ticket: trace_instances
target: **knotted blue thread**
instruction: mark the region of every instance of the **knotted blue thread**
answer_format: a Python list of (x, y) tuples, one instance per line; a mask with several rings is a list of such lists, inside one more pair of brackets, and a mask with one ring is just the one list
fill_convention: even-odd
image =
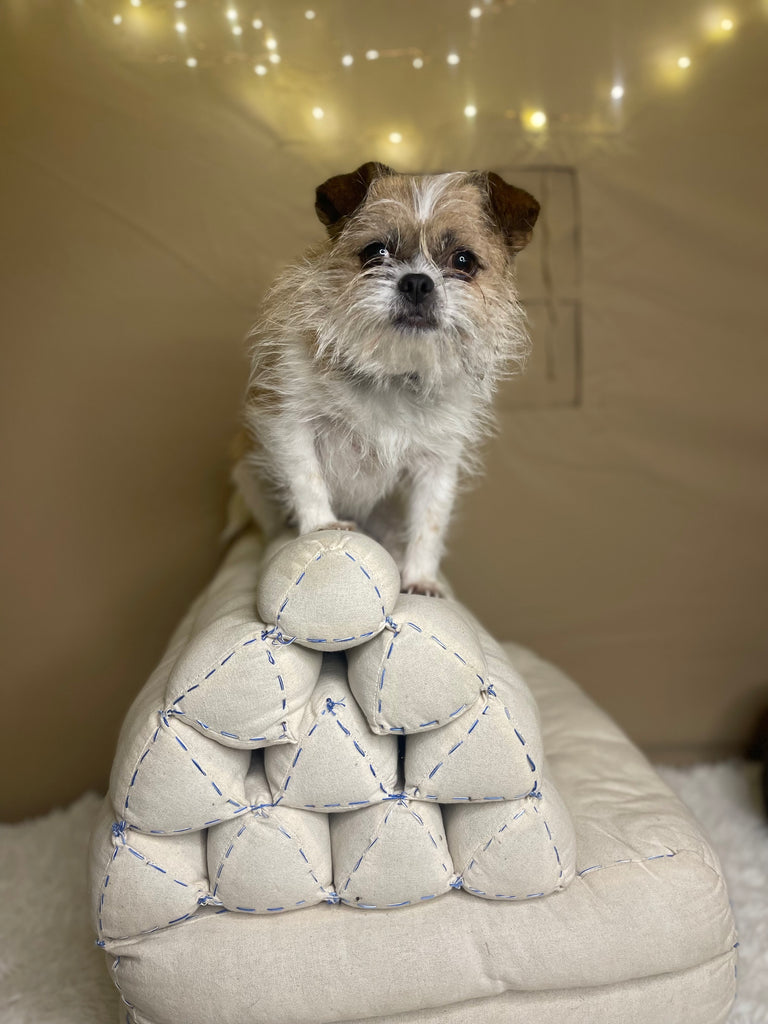
[(265, 641), (270, 638), (273, 645), (279, 644), (280, 645), (287, 646), (291, 644), (295, 641), (296, 637), (285, 637), (275, 625), (268, 629), (265, 629), (261, 634), (261, 640)]
[(334, 708), (341, 706), (347, 709), (343, 699), (337, 702), (330, 697), (328, 697), (326, 701), (327, 710), (335, 715)]
[(391, 616), (386, 616), (385, 621), (385, 628), (389, 629), (396, 635), (398, 635), (402, 627), (395, 623)]
[(329, 891), (325, 901), (331, 904), (337, 904), (341, 902), (340, 897), (335, 891)]
[(451, 888), (455, 889), (459, 889), (463, 887), (463, 879), (461, 875), (458, 875), (454, 880), (449, 883)]
[(120, 839), (125, 844), (125, 833), (127, 825), (125, 819), (112, 824), (111, 829), (113, 835), (116, 839)]
[(493, 686), (493, 684), (488, 684), (487, 689), (487, 694), (492, 697), (497, 697), (497, 695)]

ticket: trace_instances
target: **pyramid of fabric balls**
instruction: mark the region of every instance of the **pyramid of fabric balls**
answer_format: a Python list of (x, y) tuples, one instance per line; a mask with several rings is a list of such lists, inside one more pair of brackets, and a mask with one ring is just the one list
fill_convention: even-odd
[(171, 641), (167, 653), (129, 711), (121, 733), (108, 798), (91, 844), (91, 874), (95, 921), (101, 942), (143, 934), (193, 917), (203, 907), (245, 914), (273, 914), (327, 901), (367, 909), (394, 908), (432, 900), (459, 888), (484, 899), (516, 901), (545, 896), (565, 887), (574, 876), (575, 844), (571, 819), (547, 773), (537, 708), (528, 688), (487, 632), (454, 600), (400, 594), (399, 573), (390, 555), (370, 538), (356, 533), (325, 531), (273, 544), (256, 576), (236, 560), (221, 571)]

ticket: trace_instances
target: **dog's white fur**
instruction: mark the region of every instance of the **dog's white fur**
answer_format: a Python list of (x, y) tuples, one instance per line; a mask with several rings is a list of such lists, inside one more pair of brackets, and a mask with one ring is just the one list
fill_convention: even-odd
[[(436, 578), (460, 475), (473, 468), (475, 447), (489, 427), (492, 395), (499, 378), (524, 360), (528, 345), (524, 317), (514, 285), (513, 256), (527, 242), (539, 208), (533, 197), (492, 175), (461, 173), (421, 176), (399, 175), (380, 165), (367, 164), (351, 174), (334, 177), (318, 189), (317, 211), (331, 233), (327, 242), (281, 276), (269, 295), (265, 318), (253, 331), (252, 372), (244, 413), (247, 443), (234, 475), (251, 513), (269, 535), (291, 519), (302, 533), (329, 527), (362, 528), (385, 543), (400, 561), (404, 589), (439, 594)], [(427, 274), (435, 290), (418, 306), (404, 296), (401, 283), (405, 274)], [(472, 275), (456, 269), (457, 252), (475, 254), (479, 266)], [(383, 243), (389, 255), (369, 263), (360, 254), (375, 242)]]

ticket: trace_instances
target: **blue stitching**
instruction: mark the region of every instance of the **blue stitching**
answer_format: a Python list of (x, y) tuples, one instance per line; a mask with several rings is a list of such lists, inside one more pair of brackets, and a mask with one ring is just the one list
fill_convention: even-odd
[[(128, 810), (131, 793), (136, 781), (139, 770), (148, 754), (154, 745), (160, 733), (160, 728), (158, 727), (149, 742), (146, 749), (142, 755), (130, 781), (124, 804), (124, 810)], [(184, 751), (188, 753), (188, 749), (178, 736), (174, 733), (167, 716), (162, 709), (158, 713), (162, 722), (172, 734)], [(157, 830), (149, 830), (156, 834), (174, 834), (182, 832), (195, 830), (190, 827), (184, 829), (174, 830), (170, 833)], [(209, 778), (211, 785), (219, 796), (223, 796), (223, 793), (214, 780)], [(190, 759), (195, 763), (193, 759), (190, 754)]]
[[(262, 631), (261, 636), (262, 642), (270, 638), (273, 645), (277, 645), (290, 646), (298, 638), (284, 635), (278, 628), (276, 620), (276, 624), (270, 628)], [(279, 621), (279, 612), (278, 619)]]
[[(393, 630), (394, 635), (389, 645), (384, 661), (389, 661), (391, 657), (395, 640), (402, 630), (389, 616), (385, 623)], [(382, 702), (381, 695), (384, 685), (386, 665), (383, 665), (379, 679), (379, 698), (377, 704), (377, 714), (382, 715)], [(439, 725), (441, 720), (435, 719), (419, 724), (418, 729), (428, 728)], [(466, 702), (446, 717), (454, 718), (467, 708)], [(406, 733), (405, 726), (395, 727), (388, 727), (389, 732)], [(405, 623), (421, 634), (422, 629), (412, 622), (407, 622)], [(447, 650), (446, 645), (435, 636), (431, 636), (443, 649)], [(453, 652), (460, 661), (466, 665), (464, 659), (459, 655)]]
[[(277, 830), (290, 841), (292, 842), (309, 869), (308, 873), (327, 899), (330, 892), (321, 883), (312, 869), (307, 857), (299, 843), (298, 839), (286, 830), (275, 818), (273, 823), (277, 826)], [(217, 881), (211, 896), (215, 897), (219, 887), (219, 882), (224, 865), (233, 851), (236, 842), (248, 829), (250, 823), (246, 822), (241, 827), (231, 842), (219, 865), (216, 876)], [(246, 912), (259, 913), (255, 908), (236, 907), (238, 911)], [(268, 907), (266, 912), (284, 910), (284, 907)], [(296, 907), (306, 904), (307, 900), (300, 900), (293, 905)], [(269, 820), (269, 816), (262, 810), (262, 816)], [(275, 805), (259, 805), (259, 809)]]
[[(125, 836), (125, 822), (118, 822), (111, 827), (114, 839), (119, 841), (121, 845), (116, 844), (109, 863), (113, 865), (119, 853), (126, 851), (151, 868), (168, 877), (172, 881), (185, 888), (190, 888), (189, 884), (180, 880), (168, 875), (168, 871), (151, 861), (139, 851), (128, 845)], [(111, 870), (107, 870), (103, 884), (99, 902), (98, 931), (100, 938), (96, 944), (103, 948), (105, 946), (103, 917), (106, 894), (111, 876)], [(145, 935), (177, 923), (190, 917), (194, 911), (163, 925), (155, 925), (136, 934)], [(122, 941), (132, 936), (109, 936), (114, 941)], [(114, 831), (117, 825), (118, 831)]]
[[(325, 555), (340, 549), (327, 549), (310, 558), (300, 575), (292, 586), (297, 587), (305, 577), (306, 570), (312, 562), (317, 562)], [(321, 638), (303, 638), (305, 643), (348, 642), (363, 638), (360, 636), (346, 638), (329, 641)], [(274, 629), (278, 628), (280, 617), (291, 597), (290, 590), (277, 613)], [(357, 559), (347, 551), (343, 553), (359, 566), (368, 580), (373, 583), (371, 576)], [(377, 585), (373, 584), (375, 592), (382, 603), (381, 609), (382, 616), (386, 618), (386, 614), (381, 593)], [(362, 634), (366, 636), (371, 634)]]
[[(189, 687), (178, 697), (173, 701), (171, 707), (166, 710), (165, 714), (178, 717), (189, 718), (188, 713), (176, 707), (187, 695), (200, 687), (201, 683), (195, 683)], [(239, 650), (256, 642), (260, 638), (256, 636), (244, 642), (221, 661), (219, 666), (215, 667), (204, 676), (204, 681), (212, 677), (216, 671), (230, 660)], [(221, 736), (243, 742), (241, 735), (222, 730), (215, 729), (195, 717), (194, 722), (205, 730)], [(250, 743), (267, 742), (268, 737), (248, 737), (244, 742)], [(268, 647), (265, 652), (271, 666), (276, 665), (275, 659)], [(282, 676), (278, 673), (277, 678), (281, 692), (286, 692)], [(268, 636), (275, 632), (274, 627), (271, 631), (261, 631), (261, 640), (265, 641)], [(294, 638), (288, 640), (282, 639), (282, 634), (278, 634), (279, 642), (286, 646), (293, 642)], [(282, 711), (287, 710), (287, 702), (284, 696), (282, 702)], [(283, 733), (288, 729), (286, 723), (282, 722)]]
[[(339, 707), (346, 709), (345, 698), (335, 702), (331, 696), (325, 700), (326, 706), (320, 714), (320, 719), (327, 714), (331, 715), (338, 726), (346, 736), (350, 737), (356, 749), (368, 762), (369, 770), (374, 778), (379, 779), (374, 766), (353, 736), (351, 732), (340, 720), (335, 709)], [(370, 804), (372, 800), (358, 800), (345, 803), (338, 802), (321, 805), (325, 808), (333, 808), (359, 806)], [(272, 806), (276, 806), (283, 798), (292, 777), (292, 770), (279, 789), (281, 795)], [(306, 739), (313, 734), (320, 724), (318, 719), (306, 735)], [(305, 747), (301, 746), (292, 763), (291, 768), (295, 767), (297, 760)], [(379, 788), (388, 798), (388, 792), (379, 780)], [(303, 804), (303, 808), (315, 809), (317, 805), (313, 804)]]

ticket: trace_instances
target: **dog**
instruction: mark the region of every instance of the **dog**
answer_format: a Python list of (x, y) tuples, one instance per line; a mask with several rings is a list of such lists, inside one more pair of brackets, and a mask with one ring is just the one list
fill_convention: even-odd
[(492, 172), (463, 172), (428, 175), (401, 174), (384, 165), (369, 161), (351, 173), (333, 176), (316, 189), (316, 213), (327, 230), (327, 240), (279, 278), (267, 298), (263, 321), (253, 330), (252, 367), (244, 408), (244, 444), (233, 475), (246, 507), (269, 538), (290, 522), (301, 534), (324, 529), (361, 529), (383, 543), (399, 562), (403, 591), (441, 597), (438, 574), (458, 482), (477, 467), (476, 449), (492, 424), (491, 403), (498, 381), (523, 364), (529, 346), (525, 317), (516, 292), (514, 260), (529, 240), (539, 212), (538, 201)]

